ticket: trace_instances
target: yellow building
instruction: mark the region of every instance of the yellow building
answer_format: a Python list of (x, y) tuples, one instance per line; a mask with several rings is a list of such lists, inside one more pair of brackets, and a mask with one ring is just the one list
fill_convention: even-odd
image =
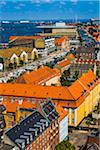
[[(78, 80), (74, 83), (73, 84), (73, 85), (69, 87), (70, 92), (72, 93), (72, 97), (73, 95), (77, 101), (76, 102), (76, 108), (70, 110), (70, 117), (71, 115), (70, 120), (71, 120), (69, 125), (72, 125), (77, 126), (84, 118), (85, 117), (90, 113), (92, 112), (94, 108), (98, 103), (98, 102), (100, 99), (100, 84), (94, 73), (92, 71), (88, 71), (88, 72), (79, 78), (79, 80)], [(74, 120), (74, 125), (73, 122), (73, 118)], [(74, 113), (74, 118), (73, 116)]]
[(32, 61), (36, 58), (38, 58), (38, 51), (36, 49), (25, 47), (11, 47), (13, 48), (9, 48), (1, 50), (0, 51), (0, 58), (2, 58), (4, 62), (4, 65), (7, 67), (9, 67), (9, 64), (14, 64), (15, 62), (17, 67), (18, 65), (19, 67), (21, 59), (23, 62), (23, 63), (27, 63), (28, 61)]

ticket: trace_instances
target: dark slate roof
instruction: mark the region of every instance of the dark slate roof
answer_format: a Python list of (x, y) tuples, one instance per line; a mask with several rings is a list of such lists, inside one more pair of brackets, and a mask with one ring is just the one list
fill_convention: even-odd
[(4, 129), (6, 126), (4, 117), (1, 113), (0, 115), (0, 129)]
[(36, 110), (35, 108), (20, 108), (21, 112), (22, 111), (32, 112)]
[(42, 116), (38, 111), (34, 111), (34, 112), (23, 120), (18, 124), (14, 126), (5, 133), (8, 138), (16, 144), (21, 150), (24, 149), (25, 149), (25, 146), (26, 148), (28, 144), (33, 141), (41, 134), (42, 134), (42, 133), (50, 124), (47, 119)]
[(0, 113), (1, 113), (6, 110), (6, 107), (4, 105), (0, 105)]
[(50, 99), (49, 101), (48, 101), (42, 105), (42, 109), (45, 114), (46, 117), (50, 122), (55, 120), (59, 117), (54, 105), (53, 104)]
[(94, 64), (71, 64), (70, 69), (76, 69), (80, 70), (78, 69), (82, 70), (86, 70), (93, 69), (94, 68)]
[(92, 53), (96, 52), (95, 47), (79, 47), (76, 51), (76, 53)]

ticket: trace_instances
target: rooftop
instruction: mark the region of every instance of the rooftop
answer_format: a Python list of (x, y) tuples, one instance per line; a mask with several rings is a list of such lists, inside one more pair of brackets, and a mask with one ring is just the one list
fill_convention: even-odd
[(61, 120), (59, 121), (63, 120), (67, 115), (68, 117), (68, 112), (63, 109), (60, 105), (59, 103), (57, 106), (56, 104), (56, 109), (60, 117), (59, 119)]
[(5, 97), (5, 95), (10, 96), (16, 96), (23, 99), (24, 97), (37, 98), (49, 98), (49, 97), (53, 99), (68, 100), (74, 100), (67, 87), (57, 86), (41, 86), (29, 84), (25, 84), (9, 83), (1, 83), (0, 86), (0, 95), (4, 95)]
[(38, 111), (34, 111), (33, 113), (20, 122), (16, 125), (14, 126), (5, 133), (6, 136), (21, 149), (23, 149), (33, 141), (41, 134), (46, 130), (47, 127), (48, 129), (49, 123), (46, 118), (43, 117)]
[(29, 53), (32, 52), (33, 49), (32, 48), (24, 47), (14, 47), (5, 49), (2, 50), (1, 48), (0, 53), (0, 57), (9, 59), (13, 54), (16, 54), (18, 56), (24, 51)]
[(23, 74), (23, 75), (16, 80), (17, 83), (25, 83), (37, 85), (41, 84), (56, 76), (60, 75), (60, 71), (56, 69), (52, 69), (46, 66), (44, 67), (42, 67), (37, 70), (33, 71), (32, 72)]
[(45, 103), (41, 106), (43, 113), (44, 111), (45, 116), (50, 122), (57, 119), (58, 118), (58, 114), (55, 108), (55, 107), (51, 101), (52, 100), (47, 100), (49, 101), (45, 101)]
[(47, 25), (49, 26), (37, 26), (37, 28), (51, 28), (58, 29), (56, 28), (60, 29), (58, 28), (65, 29), (63, 28), (68, 29), (76, 29), (76, 26), (62, 26), (58, 25), (60, 26), (52, 25), (53, 26), (49, 25), (51, 26)]
[(65, 60), (58, 63), (58, 66), (63, 67), (64, 67), (70, 64), (70, 61), (67, 59), (65, 59)]
[(44, 38), (46, 36), (10, 36), (9, 41), (10, 39), (10, 43), (11, 42), (18, 39), (19, 40), (25, 39), (30, 40), (34, 40)]
[(61, 107), (66, 101), (66, 107), (76, 107), (80, 105), (84, 100), (84, 99), (97, 84), (99, 84), (99, 80), (94, 73), (90, 70), (88, 72), (83, 75), (70, 86), (69, 87), (63, 86), (44, 86), (38, 85), (26, 84), (8, 83), (1, 83), (0, 86), (0, 96), (10, 96), (10, 99), (12, 96), (19, 100), (17, 101), (19, 102), (24, 100), (28, 100), (26, 99), (29, 98), (29, 101), (32, 102), (32, 99), (45, 99), (43, 100), (50, 98), (53, 100), (57, 100), (58, 101), (54, 101), (57, 105), (60, 101)]
[(88, 47), (82, 46), (84, 47), (79, 47), (76, 52), (77, 53), (94, 53), (95, 51), (95, 47)]

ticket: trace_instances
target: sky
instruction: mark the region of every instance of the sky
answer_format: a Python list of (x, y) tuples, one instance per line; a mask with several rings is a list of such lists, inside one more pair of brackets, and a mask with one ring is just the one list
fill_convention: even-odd
[(21, 19), (30, 20), (37, 20), (59, 19), (76, 19), (74, 18), (82, 19), (99, 18), (99, 0), (0, 0), (0, 20), (17, 20)]

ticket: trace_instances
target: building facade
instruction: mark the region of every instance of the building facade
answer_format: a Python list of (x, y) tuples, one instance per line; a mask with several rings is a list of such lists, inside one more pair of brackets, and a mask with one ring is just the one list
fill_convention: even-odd
[[(56, 145), (59, 143), (59, 132), (58, 127), (55, 131), (55, 132), (51, 132), (54, 127), (55, 129), (55, 125), (53, 126), (51, 125), (53, 124), (40, 113), (36, 110), (33, 113), (28, 116), (23, 120), (18, 123), (20, 124), (17, 124), (7, 131), (4, 136), (5, 143), (16, 147), (14, 148), (17, 150), (36, 150), (54, 150)], [(57, 113), (54, 120), (58, 118), (58, 117)], [(52, 135), (50, 134), (52, 133)]]
[[(0, 84), (0, 102), (1, 106), (3, 104), (5, 99), (7, 100), (5, 101), (10, 101), (11, 105), (15, 102), (16, 102), (18, 106), (20, 106), (22, 102), (27, 101), (30, 103), (34, 103), (35, 105), (42, 101), (44, 101), (48, 98), (51, 98), (55, 106), (56, 105), (60, 104), (60, 106), (64, 108), (69, 113), (68, 116), (69, 125), (72, 126), (76, 126), (92, 111), (97, 104), (100, 99), (100, 85), (99, 80), (94, 73), (90, 70), (85, 74), (83, 75), (70, 86), (69, 87), (59, 86), (46, 86), (27, 84), (16, 84), (18, 83), (12, 84), (3, 84), (5, 83)], [(11, 102), (12, 98), (13, 96), (13, 102), (12, 100)]]

